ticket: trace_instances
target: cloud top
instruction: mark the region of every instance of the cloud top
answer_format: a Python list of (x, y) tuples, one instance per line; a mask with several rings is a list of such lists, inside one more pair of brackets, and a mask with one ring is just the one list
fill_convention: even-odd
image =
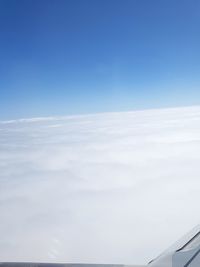
[(146, 263), (199, 222), (198, 206), (200, 201), (199, 189), (200, 185), (200, 170), (199, 166), (200, 154), (200, 107), (179, 108), (118, 113), (110, 113), (80, 116), (27, 119), (0, 122), (0, 256), (0, 261), (82, 262), (87, 263), (122, 263), (127, 264)]

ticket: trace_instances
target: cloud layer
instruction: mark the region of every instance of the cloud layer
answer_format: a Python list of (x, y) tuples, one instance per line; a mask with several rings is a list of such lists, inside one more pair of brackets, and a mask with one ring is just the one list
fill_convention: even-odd
[(183, 234), (199, 222), (200, 184), (200, 107), (179, 108), (119, 113), (109, 113), (93, 115), (47, 118), (29, 119), (0, 122), (0, 261), (28, 261), (63, 262), (144, 264), (148, 262)]

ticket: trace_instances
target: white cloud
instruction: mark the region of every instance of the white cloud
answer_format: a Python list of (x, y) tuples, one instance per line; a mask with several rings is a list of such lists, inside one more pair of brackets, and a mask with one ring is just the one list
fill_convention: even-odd
[(92, 115), (49, 118), (25, 119), (0, 123), (0, 261), (36, 261), (57, 262), (122, 263), (126, 264), (145, 263), (149, 261), (183, 234), (200, 221), (198, 212), (200, 200), (199, 190), (200, 186), (200, 107), (183, 108), (153, 110), (119, 113), (109, 113)]

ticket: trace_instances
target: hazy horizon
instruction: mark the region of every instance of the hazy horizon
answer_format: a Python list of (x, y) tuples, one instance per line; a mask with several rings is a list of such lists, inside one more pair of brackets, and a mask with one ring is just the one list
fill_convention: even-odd
[(43, 120), (50, 119), (48, 120), (63, 118), (71, 118), (88, 116), (92, 116), (104, 114), (126, 113), (149, 111), (169, 110), (180, 109), (185, 109), (196, 108), (200, 107), (200, 105), (186, 105), (184, 106), (176, 106), (156, 107), (139, 109), (126, 110), (118, 111), (103, 111), (99, 112), (83, 113), (63, 114), (62, 115), (58, 114), (53, 114), (55, 115), (50, 114), (45, 116), (40, 115), (42, 116), (24, 117), (20, 117), (14, 118), (16, 117), (11, 117), (8, 119), (0, 119), (0, 121), (1, 123), (23, 121), (28, 121), (40, 119), (38, 120)]

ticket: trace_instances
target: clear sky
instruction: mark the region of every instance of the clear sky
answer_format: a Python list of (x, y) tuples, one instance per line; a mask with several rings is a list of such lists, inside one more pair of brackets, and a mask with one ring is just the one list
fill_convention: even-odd
[(81, 0), (0, 0), (0, 119), (73, 114), (131, 110), (162, 107), (196, 105), (200, 104), (200, 0)]

